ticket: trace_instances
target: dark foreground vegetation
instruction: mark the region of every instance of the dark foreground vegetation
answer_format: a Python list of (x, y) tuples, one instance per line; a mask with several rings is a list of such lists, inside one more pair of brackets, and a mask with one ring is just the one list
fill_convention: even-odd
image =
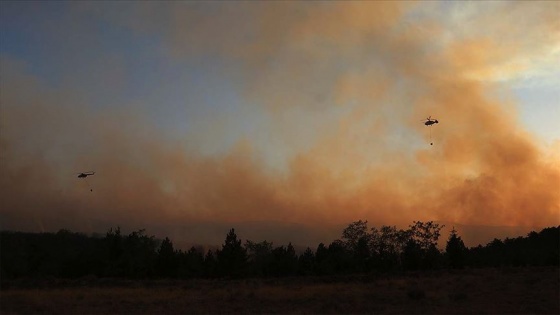
[(171, 239), (158, 240), (141, 230), (123, 236), (119, 228), (111, 229), (103, 236), (95, 237), (63, 230), (56, 233), (0, 232), (0, 272), (0, 313), (303, 313), (560, 313), (560, 283), (559, 272), (560, 226), (529, 233), (526, 237), (496, 239), (484, 246), (467, 248), (456, 231), (451, 231), (443, 251), (436, 247), (442, 226), (432, 222), (415, 222), (405, 230), (387, 226), (369, 229), (365, 220), (350, 223), (342, 232), (341, 238), (327, 245), (319, 244), (315, 250), (308, 248), (299, 255), (291, 244), (276, 246), (269, 242), (240, 241), (232, 228), (220, 249), (204, 251), (201, 247), (193, 247), (187, 251), (175, 250)]
[(526, 237), (508, 238), (503, 241), (496, 239), (484, 246), (466, 248), (461, 238), (454, 230), (450, 232), (444, 252), (436, 248), (442, 226), (432, 222), (416, 222), (405, 230), (387, 226), (368, 229), (366, 220), (350, 223), (343, 231), (341, 238), (327, 245), (320, 243), (315, 250), (308, 248), (302, 253), (297, 254), (292, 244), (276, 246), (266, 241), (256, 242), (247, 240), (243, 245), (232, 228), (220, 249), (204, 251), (201, 247), (193, 247), (187, 251), (175, 250), (171, 239), (158, 240), (153, 236), (147, 236), (143, 229), (123, 236), (119, 228), (109, 230), (104, 237), (94, 237), (62, 230), (57, 233), (36, 233), (0, 232), (0, 278), (3, 283), (7, 280), (29, 277), (79, 278), (84, 276), (136, 279), (170, 278), (177, 279), (270, 277), (341, 275), (425, 270), (458, 269), (469, 267), (532, 266), (558, 266), (560, 257), (560, 226), (529, 233)]

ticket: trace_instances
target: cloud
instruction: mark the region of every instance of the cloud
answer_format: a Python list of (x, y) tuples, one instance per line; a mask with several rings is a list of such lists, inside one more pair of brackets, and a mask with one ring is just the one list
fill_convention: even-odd
[(560, 71), (557, 61), (560, 56), (560, 24), (558, 17), (560, 6), (557, 2), (546, 1), (530, 2), (520, 2), (511, 3), (506, 2), (482, 3), (456, 3), (446, 22), (446, 26), (449, 27), (448, 36), (452, 43), (450, 52), (468, 59), (464, 64), (467, 68), (462, 69), (464, 74), (474, 79), (490, 81), (506, 81), (527, 80), (531, 78), (545, 78)]
[[(151, 3), (135, 4), (134, 10), (119, 14), (98, 4), (76, 6), (77, 14), (92, 12), (114, 27), (127, 27), (142, 36), (157, 36), (172, 58), (219, 58), (238, 65), (239, 72), (226, 72), (223, 76), (234, 79), (247, 108), (264, 113), (267, 123), (258, 125), (261, 139), (250, 136), (237, 139), (234, 146), (213, 155), (202, 154), (194, 145), (185, 150), (182, 140), (168, 139), (150, 118), (149, 106), (128, 105), (118, 108), (97, 108), (89, 103), (74, 105), (80, 94), (70, 86), (48, 87), (17, 60), (2, 58), (1, 128), (2, 154), (0, 189), (3, 229), (70, 229), (98, 231), (118, 224), (195, 237), (176, 226), (243, 226), (273, 222), (296, 228), (270, 234), (279, 239), (297, 238), (308, 243), (330, 234), (325, 231), (359, 219), (370, 219), (370, 225), (408, 225), (414, 220), (432, 220), (478, 225), (541, 227), (560, 224), (559, 164), (535, 144), (534, 138), (519, 126), (512, 102), (496, 96), (493, 83), (497, 69), (509, 69), (504, 59), (517, 60), (540, 49), (503, 47), (499, 37), (515, 19), (482, 19), (477, 27), (494, 26), (489, 34), (469, 33), (442, 44), (432, 36), (442, 32), (444, 21), (426, 18), (405, 24), (419, 7), (396, 2), (303, 4), (294, 3), (212, 4), (170, 3), (158, 8), (150, 15)], [(269, 169), (266, 152), (286, 152), (285, 169)], [(99, 172), (89, 180), (95, 192), (91, 193), (73, 173), (92, 169)], [(431, 128), (433, 139), (429, 139), (429, 129), (418, 120), (429, 115), (437, 115), (441, 123)], [(221, 242), (224, 231), (196, 234), (207, 242)], [(221, 133), (207, 134), (207, 129), (199, 129), (198, 141), (211, 141)], [(538, 23), (541, 10), (527, 12), (527, 19)], [(528, 68), (524, 66), (511, 71), (522, 74)], [(304, 230), (317, 231), (314, 235), (302, 235)], [(534, 26), (528, 34), (544, 28)]]

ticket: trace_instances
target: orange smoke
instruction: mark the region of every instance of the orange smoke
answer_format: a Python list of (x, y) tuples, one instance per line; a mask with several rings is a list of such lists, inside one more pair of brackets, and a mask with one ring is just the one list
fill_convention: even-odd
[[(418, 21), (412, 26), (402, 23), (412, 8), (392, 1), (367, 3), (290, 4), (251, 5), (245, 13), (258, 31), (248, 42), (222, 40), (232, 30), (212, 27), (189, 28), (191, 19), (181, 19), (181, 10), (169, 9), (170, 22), (163, 25), (144, 25), (138, 32), (161, 32), (173, 57), (203, 53), (221, 54), (243, 65), (243, 97), (272, 117), (269, 131), (292, 149), (285, 171), (270, 170), (258, 145), (244, 138), (226, 154), (205, 156), (161, 135), (142, 111), (116, 112), (110, 110), (74, 109), (65, 90), (50, 91), (12, 60), (2, 60), (1, 129), (2, 156), (0, 186), (2, 228), (31, 230), (68, 228), (81, 231), (101, 231), (116, 225), (157, 230), (165, 236), (175, 233), (203, 242), (220, 242), (225, 232), (196, 230), (196, 234), (178, 231), (183, 226), (261, 226), (272, 222), (301, 228), (280, 233), (261, 230), (250, 237), (269, 238), (308, 244), (340, 233), (339, 227), (359, 219), (369, 220), (370, 226), (410, 224), (414, 220), (431, 220), (468, 225), (543, 227), (560, 224), (560, 164), (548, 158), (533, 136), (521, 128), (512, 102), (497, 97), (493, 83), (484, 80), (485, 76), (495, 77), (497, 60), (507, 57), (522, 59), (525, 49), (501, 49), (494, 55), (486, 50), (499, 45), (498, 38), (459, 38), (452, 42), (436, 44), (433, 36), (442, 32), (436, 21)], [(419, 120), (428, 115), (437, 116), (441, 123), (433, 127), (434, 147), (429, 147), (428, 130)], [(225, 25), (236, 22), (231, 15), (239, 10), (226, 5), (216, 20)], [(90, 179), (92, 194), (73, 173), (92, 169), (98, 172)], [(196, 15), (202, 26), (211, 24), (208, 16)], [(283, 23), (280, 16), (290, 16), (290, 23)], [(525, 69), (508, 67), (508, 74)]]

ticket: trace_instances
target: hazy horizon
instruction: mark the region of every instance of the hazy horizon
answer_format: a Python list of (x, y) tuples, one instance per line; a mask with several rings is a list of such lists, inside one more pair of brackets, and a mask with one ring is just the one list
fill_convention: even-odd
[[(455, 226), (469, 247), (492, 238), (514, 237), (560, 224), (560, 20), (560, 2), (229, 2), (0, 2), (0, 226), (1, 230), (101, 232), (119, 225), (129, 231), (145, 228), (147, 233), (181, 242), (221, 243), (230, 227), (243, 239), (272, 240), (276, 244), (329, 242), (340, 237), (343, 227), (356, 220), (368, 220), (370, 227), (388, 225), (404, 228), (416, 221), (436, 221)], [(440, 122), (428, 128), (421, 120), (431, 115)], [(76, 177), (83, 171), (97, 171), (85, 181)]]

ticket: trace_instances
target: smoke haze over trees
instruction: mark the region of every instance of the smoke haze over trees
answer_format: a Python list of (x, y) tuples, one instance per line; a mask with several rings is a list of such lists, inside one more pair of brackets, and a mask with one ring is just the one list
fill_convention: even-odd
[[(461, 231), (464, 242), (470, 245), (483, 226), (523, 227), (523, 233), (560, 224), (560, 160), (557, 142), (549, 146), (523, 124), (523, 113), (518, 110), (525, 99), (516, 94), (518, 83), (527, 89), (545, 81), (557, 91), (559, 48), (558, 1), (467, 2), (459, 1), (260, 2), (59, 2), (1, 1), (0, 90), (0, 219), (3, 229), (35, 232), (56, 231), (61, 228), (92, 233), (120, 223), (128, 230), (142, 226), (160, 237), (169, 236), (176, 245), (186, 238), (214, 244), (223, 241), (223, 231), (235, 226), (255, 239), (311, 244), (336, 237), (342, 225), (357, 218), (402, 228), (414, 220), (457, 223), (471, 231)], [(545, 109), (537, 125), (554, 118), (558, 95), (534, 93)], [(420, 120), (431, 114), (441, 120), (433, 134), (434, 146), (429, 146), (428, 133)], [(90, 180), (93, 192), (74, 173), (89, 170), (98, 171)], [(274, 236), (270, 228), (256, 231), (265, 222), (277, 223)], [(288, 239), (295, 233), (286, 226), (303, 231), (299, 239)], [(542, 106), (530, 106), (532, 114)]]

